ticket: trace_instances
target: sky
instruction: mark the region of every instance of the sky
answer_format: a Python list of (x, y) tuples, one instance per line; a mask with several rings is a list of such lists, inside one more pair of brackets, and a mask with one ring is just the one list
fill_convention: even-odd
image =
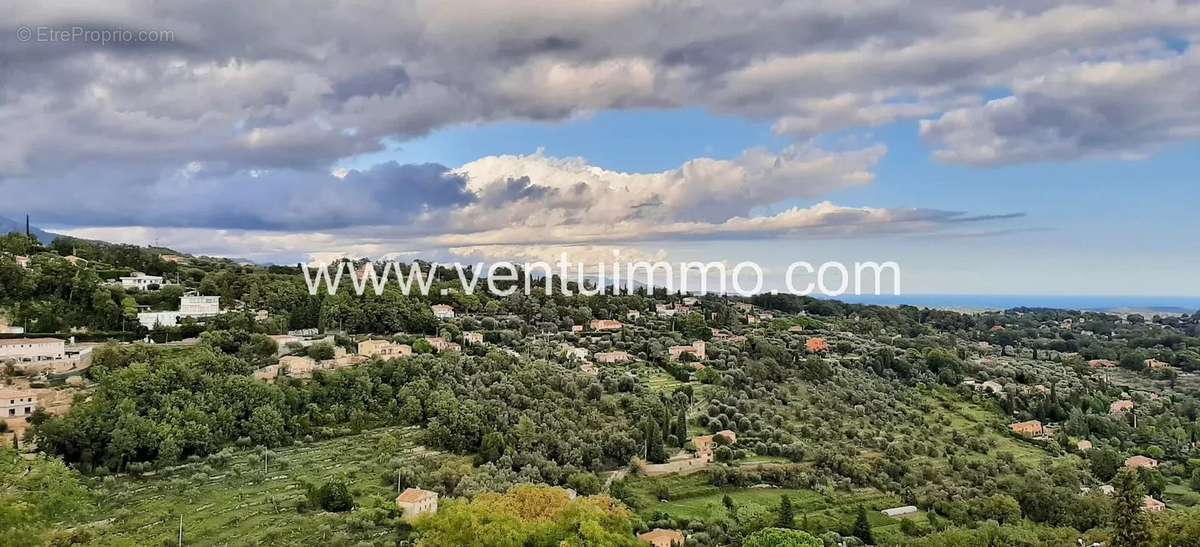
[(907, 293), (1200, 296), (1200, 221), (1194, 209), (1200, 198), (1200, 1), (945, 1), (914, 7), (906, 2), (729, 2), (626, 0), (598, 3), (361, 0), (353, 2), (213, 2), (201, 4), (139, 1), (22, 3), (0, 25), (0, 216), (23, 217), (58, 233), (280, 263), (340, 256), (473, 261), (574, 259), (643, 258), (760, 263), (772, 289), (792, 261), (897, 262)]

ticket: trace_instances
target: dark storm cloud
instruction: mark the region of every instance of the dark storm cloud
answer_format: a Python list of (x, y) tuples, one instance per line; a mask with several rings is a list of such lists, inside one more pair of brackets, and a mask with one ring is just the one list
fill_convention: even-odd
[[(0, 181), (0, 194), (12, 197), (4, 210), (30, 213), (45, 224), (93, 226), (148, 226), (256, 230), (322, 230), (371, 225), (388, 226), (412, 224), (421, 218), (436, 218), (439, 213), (473, 204), (475, 196), (465, 188), (465, 180), (438, 164), (406, 165), (390, 162), (364, 170), (351, 170), (342, 177), (290, 170), (210, 176), (199, 170), (152, 178), (154, 182), (130, 181), (115, 172), (95, 168), (63, 179), (35, 185), (11, 180)], [(432, 221), (428, 227), (412, 227), (412, 234), (445, 229)]]

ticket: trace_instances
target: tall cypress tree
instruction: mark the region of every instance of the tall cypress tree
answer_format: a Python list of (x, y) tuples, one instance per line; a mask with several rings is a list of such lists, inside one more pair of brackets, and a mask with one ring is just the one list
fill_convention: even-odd
[(857, 517), (852, 530), (851, 535), (855, 536), (868, 545), (874, 545), (875, 543), (865, 508), (859, 504)]
[(1114, 491), (1114, 511), (1112, 524), (1115, 531), (1112, 547), (1140, 547), (1148, 544), (1150, 537), (1147, 518), (1143, 508), (1145, 492), (1140, 480), (1134, 472), (1128, 469), (1122, 469), (1113, 480)]
[(793, 528), (795, 525), (794, 513), (789, 496), (785, 495), (782, 495), (780, 501), (778, 526), (784, 528)]

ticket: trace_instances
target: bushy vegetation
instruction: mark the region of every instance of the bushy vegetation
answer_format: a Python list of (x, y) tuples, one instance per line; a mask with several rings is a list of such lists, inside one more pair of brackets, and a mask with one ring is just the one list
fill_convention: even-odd
[[(1031, 309), (969, 314), (909, 307), (888, 308), (780, 295), (738, 299), (706, 296), (675, 317), (657, 317), (656, 304), (682, 305), (683, 295), (643, 290), (615, 296), (464, 294), (451, 274), (437, 278), (433, 297), (407, 296), (392, 288), (377, 296), (309, 295), (297, 268), (244, 266), (224, 260), (193, 258), (183, 265), (160, 258), (171, 251), (63, 240), (47, 247), (12, 235), (0, 239), (0, 250), (33, 257), (28, 270), (0, 253), (0, 302), (9, 317), (50, 333), (83, 328), (125, 339), (148, 334), (130, 322), (139, 306), (172, 310), (185, 289), (218, 296), (233, 309), (216, 318), (151, 333), (164, 339), (197, 338), (194, 346), (113, 344), (94, 350), (87, 391), (64, 416), (36, 415), (27, 443), (52, 456), (33, 462), (65, 486), (12, 479), (19, 466), (6, 470), (7, 492), (59, 488), (60, 495), (0, 508), (0, 531), (17, 529), (37, 543), (78, 504), (89, 504), (87, 481), (121, 482), (186, 465), (210, 465), (244, 452), (265, 463), (272, 452), (404, 426), (425, 447), (455, 457), (386, 459), (368, 466), (374, 490), (334, 473), (308, 477), (291, 502), (303, 518), (342, 513), (362, 531), (394, 530), (396, 541), (422, 540), (425, 544), (623, 544), (650, 527), (684, 530), (691, 544), (1067, 545), (1081, 539), (1116, 545), (1185, 545), (1196, 537), (1194, 505), (1200, 503), (1200, 405), (1192, 372), (1200, 369), (1200, 314), (1158, 317)], [(410, 344), (416, 356), (315, 372), (310, 379), (255, 380), (251, 374), (286, 352), (328, 361), (366, 335)], [(736, 433), (736, 443), (717, 436), (712, 466), (688, 476), (640, 477), (643, 466), (689, 456), (693, 436), (727, 430)], [(442, 510), (413, 524), (402, 523), (386, 493), (405, 486), (433, 489), (445, 497)], [(101, 281), (134, 269), (168, 276), (180, 284), (152, 291), (126, 291)], [(629, 353), (634, 360), (587, 374), (564, 347)], [(330, 342), (280, 348), (268, 335), (312, 326), (335, 334)], [(486, 343), (466, 345), (461, 353), (439, 353), (422, 337), (435, 334), (463, 344), (465, 332), (480, 332)], [(631, 310), (641, 314), (616, 332), (571, 331), (593, 319), (624, 319)], [(1008, 425), (1037, 419), (1054, 433), (1038, 440), (1015, 435)], [(668, 347), (708, 341), (705, 358), (671, 358)], [(467, 316), (438, 322), (428, 307), (448, 302)], [(1125, 459), (1136, 454), (1156, 459), (1159, 467), (1125, 472)], [(916, 517), (886, 518), (878, 510), (899, 505), (918, 506)], [(1140, 509), (1145, 495), (1168, 502), (1168, 512), (1149, 515)], [(744, 316), (765, 310), (776, 316), (751, 325)], [(1132, 411), (1109, 412), (1118, 400), (1133, 401)], [(607, 475), (632, 469), (632, 476), (606, 484)], [(1117, 368), (1092, 368), (1094, 359), (1111, 360)], [(73, 254), (89, 261), (73, 264), (62, 257)]]

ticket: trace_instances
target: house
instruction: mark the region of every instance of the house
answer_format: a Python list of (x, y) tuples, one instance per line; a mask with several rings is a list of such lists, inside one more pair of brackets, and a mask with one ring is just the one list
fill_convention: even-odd
[(729, 430), (723, 430), (711, 435), (696, 436), (692, 439), (692, 443), (696, 450), (699, 458), (707, 461), (711, 461), (713, 451), (715, 450), (716, 444), (715, 438), (719, 436), (725, 438), (729, 444), (736, 444), (736, 433)]
[(585, 363), (580, 366), (580, 372), (591, 375), (598, 375), (598, 370), (593, 364), (589, 363)]
[(145, 274), (141, 272), (132, 272), (131, 276), (123, 276), (119, 278), (119, 282), (122, 287), (128, 289), (138, 289), (147, 290), (159, 287), (164, 284), (164, 278), (160, 276), (153, 276)]
[(160, 255), (160, 259), (164, 261), (179, 264), (187, 262), (187, 258), (181, 256), (169, 254)]
[(441, 337), (425, 337), (425, 339), (438, 353), (447, 352), (456, 352), (461, 351), (461, 347), (459, 344), (448, 341)]
[(438, 495), (436, 492), (415, 488), (406, 488), (395, 500), (397, 507), (402, 511), (404, 519), (412, 519), (422, 515), (436, 513), (438, 509)]
[(630, 354), (624, 351), (614, 351), (612, 352), (599, 352), (594, 355), (596, 362), (603, 364), (613, 364), (627, 362), (633, 360)]
[(181, 296), (179, 311), (181, 315), (185, 316), (198, 317), (213, 316), (220, 313), (220, 296), (206, 296), (193, 294)]
[(759, 321), (758, 317), (757, 317), (753, 315), (748, 315), (747, 314), (746, 319), (747, 324), (757, 324)]
[(589, 324), (591, 330), (600, 331), (620, 330), (624, 327), (619, 321), (613, 320), (592, 320)]
[(52, 338), (19, 338), (0, 340), (0, 361), (11, 360), (22, 362), (50, 360), (56, 360), (65, 358), (65, 343), (62, 339)]
[(81, 264), (87, 264), (88, 262), (87, 260), (77, 256), (71, 255), (62, 258), (73, 265), (78, 266)]
[(762, 312), (758, 314), (758, 319), (761, 321), (769, 321), (774, 319), (774, 314), (767, 312)]
[(1009, 426), (1013, 432), (1026, 437), (1039, 437), (1044, 434), (1044, 430), (1040, 421), (1034, 420), (1029, 421), (1014, 423)]
[(1110, 360), (1104, 359), (1092, 359), (1087, 362), (1088, 366), (1094, 369), (1109, 368), (1114, 368), (1118, 365), (1116, 363)]
[(482, 332), (463, 332), (463, 338), (464, 342), (469, 345), (478, 345), (484, 343), (484, 336)]
[(31, 416), (37, 408), (37, 397), (35, 392), (30, 390), (14, 389), (0, 389), (0, 419)]
[(639, 311), (635, 310), (631, 310), (626, 313), (627, 320), (635, 321), (640, 319), (641, 315)]
[(673, 305), (660, 304), (656, 304), (656, 315), (661, 318), (666, 318), (675, 316), (677, 312)]
[(28, 269), (29, 267), (30, 260), (28, 256), (18, 255), (11, 255), (14, 260), (20, 267)]
[(142, 312), (138, 314), (139, 323), (149, 329), (160, 327), (173, 327), (178, 326), (180, 319), (188, 317), (201, 318), (211, 317), (220, 313), (220, 297), (190, 294), (181, 297), (179, 311)]
[(881, 510), (881, 513), (886, 516), (892, 518), (898, 518), (910, 515), (915, 515), (918, 511), (918, 507), (910, 505), (908, 506), (904, 506)]
[(436, 318), (443, 320), (447, 320), (455, 318), (455, 312), (452, 306), (441, 304), (431, 305), (431, 309)]
[(687, 306), (694, 306), (699, 304), (699, 299), (694, 297), (686, 297), (682, 299), (682, 303)]
[(1125, 460), (1124, 465), (1126, 468), (1135, 469), (1144, 468), (1153, 469), (1158, 468), (1159, 462), (1155, 459), (1139, 455), (1135, 455)]
[(753, 307), (751, 304), (742, 302), (737, 302), (733, 304), (735, 309), (744, 312), (748, 312), (752, 311)]
[(568, 358), (575, 358), (583, 360), (586, 360), (589, 355), (587, 348), (578, 348), (566, 343), (559, 343), (559, 355)]
[(690, 345), (676, 346), (672, 346), (668, 349), (671, 360), (678, 360), (685, 354), (690, 354), (698, 360), (702, 361), (706, 359), (706, 342), (697, 340)]
[(1133, 401), (1129, 400), (1118, 400), (1110, 404), (1110, 414), (1115, 414), (1124, 412), (1133, 409), (1135, 405)]
[(804, 327), (801, 325), (793, 325), (793, 326), (788, 327), (787, 332), (792, 333), (801, 333), (804, 331)]
[(1143, 500), (1143, 510), (1147, 512), (1160, 512), (1165, 511), (1166, 507), (1164, 503), (1150, 496), (1145, 496)]
[(1143, 362), (1146, 368), (1154, 370), (1169, 369), (1171, 368), (1171, 364), (1152, 358), (1151, 359), (1147, 359)]
[(815, 337), (807, 340), (805, 344), (806, 350), (810, 353), (827, 352), (829, 349), (829, 345), (823, 338)]
[(358, 343), (357, 348), (357, 353), (362, 356), (371, 357), (377, 356), (386, 358), (403, 357), (411, 356), (413, 352), (410, 346), (402, 344), (397, 344), (388, 340), (365, 340)]
[(679, 547), (685, 544), (685, 537), (682, 531), (677, 530), (656, 528), (656, 529), (640, 534), (637, 536), (640, 541), (647, 543), (655, 547)]
[(316, 362), (312, 358), (301, 356), (286, 356), (279, 359), (278, 364), (287, 376), (295, 378), (306, 378), (311, 377), (312, 373), (316, 368)]
[(1076, 447), (1078, 451), (1084, 451), (1092, 449), (1093, 447), (1092, 443), (1088, 440), (1081, 440), (1076, 443)]
[(581, 325), (572, 325), (571, 330), (572, 333), (581, 333), (583, 330), (583, 326)]

